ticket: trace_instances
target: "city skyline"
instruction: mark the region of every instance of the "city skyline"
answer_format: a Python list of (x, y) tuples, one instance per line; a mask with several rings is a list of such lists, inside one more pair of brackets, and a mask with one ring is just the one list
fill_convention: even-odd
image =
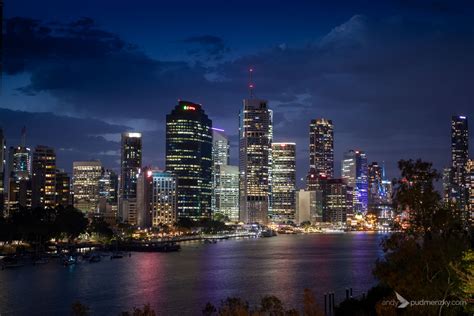
[[(215, 28), (216, 21), (197, 26), (191, 31), (168, 18), (155, 22), (145, 15), (141, 24), (135, 17), (103, 13), (107, 6), (100, 5), (90, 9), (72, 2), (68, 5), (77, 7), (76, 16), (59, 1), (48, 1), (52, 5), (40, 7), (27, 1), (16, 1), (4, 6), (4, 16), (17, 27), (29, 25), (25, 19), (10, 20), (14, 17), (35, 18), (39, 25), (54, 29), (50, 22), (61, 16), (59, 23), (68, 32), (60, 34), (53, 32), (43, 38), (38, 27), (31, 29), (34, 41), (27, 44), (36, 57), (32, 61), (24, 49), (17, 55), (19, 47), (6, 30), (4, 65), (0, 119), (9, 146), (21, 144), (20, 131), (24, 124), (28, 129), (27, 145), (31, 148), (41, 143), (56, 148), (59, 167), (71, 172), (73, 160), (101, 160), (107, 167), (118, 171), (120, 133), (133, 130), (144, 133), (143, 164), (164, 168), (164, 122), (166, 114), (178, 98), (189, 99), (202, 104), (215, 126), (227, 130), (231, 146), (231, 164), (236, 166), (238, 153), (238, 113), (242, 99), (247, 97), (248, 66), (254, 67), (255, 97), (267, 99), (275, 115), (274, 140), (278, 142), (296, 142), (297, 187), (303, 187), (307, 171), (307, 125), (309, 120), (321, 117), (331, 119), (334, 124), (334, 169), (337, 177), (343, 153), (351, 148), (365, 151), (370, 161), (385, 162), (387, 175), (391, 180), (396, 174), (396, 162), (403, 158), (422, 158), (433, 162), (439, 171), (449, 164), (449, 123), (446, 118), (456, 114), (472, 117), (470, 89), (464, 86), (470, 82), (472, 45), (459, 45), (471, 31), (467, 18), (472, 9), (461, 10), (454, 4), (445, 3), (441, 9), (427, 3), (420, 7), (391, 3), (358, 5), (347, 2), (343, 10), (332, 4), (318, 4), (317, 9), (309, 4), (292, 7), (293, 16), (287, 24), (277, 9), (261, 16), (265, 5), (252, 6), (253, 11), (248, 14), (276, 21), (271, 30), (244, 25), (238, 33), (227, 27)], [(99, 45), (95, 55), (86, 45), (83, 49), (87, 56), (66, 53), (72, 48), (65, 43), (80, 43), (76, 30), (92, 45)], [(39, 39), (58, 43), (53, 50), (37, 55)], [(64, 79), (64, 63), (72, 65), (73, 81)], [(102, 63), (110, 52), (119, 58), (103, 63), (104, 68), (96, 69), (90, 66)], [(52, 71), (47, 82), (36, 70), (40, 66)], [(167, 4), (170, 17), (183, 13), (171, 4)], [(156, 9), (153, 3), (134, 8), (139, 12)], [(234, 22), (235, 17), (225, 14), (225, 9), (217, 6), (215, 11)], [(96, 79), (93, 87), (84, 84), (85, 74)], [(442, 42), (450, 51), (428, 49)], [(236, 4), (236, 12), (244, 11), (247, 3)], [(402, 77), (411, 68), (416, 72), (416, 76)], [(205, 17), (208, 6), (195, 9)], [(157, 76), (146, 69), (159, 69), (163, 75)], [(409, 118), (401, 119), (407, 109), (413, 110)], [(50, 54), (60, 57), (53, 63), (48, 62)], [(126, 30), (119, 26), (124, 22), (132, 27)], [(92, 18), (70, 24), (84, 16)], [(146, 22), (154, 23), (155, 28), (145, 27)], [(136, 45), (135, 50), (128, 50), (129, 44)], [(54, 7), (53, 12), (46, 12), (46, 7)], [(383, 45), (388, 50), (377, 51)], [(410, 35), (415, 30), (416, 39)], [(374, 57), (369, 61), (364, 56)]]

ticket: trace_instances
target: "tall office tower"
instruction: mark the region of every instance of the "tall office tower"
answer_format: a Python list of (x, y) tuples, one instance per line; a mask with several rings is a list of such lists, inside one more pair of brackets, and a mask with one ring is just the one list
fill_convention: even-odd
[(121, 150), (121, 165), (120, 188), (120, 197), (124, 199), (136, 198), (136, 182), (142, 163), (142, 137), (141, 133), (132, 132), (122, 133)]
[[(121, 166), (119, 194), (119, 210), (121, 221), (131, 224), (135, 224), (136, 209), (133, 208), (136, 206), (136, 192), (137, 178), (141, 168), (142, 160), (142, 134), (135, 132), (122, 133), (121, 146)], [(129, 217), (133, 217), (133, 219), (129, 219)]]
[(239, 135), (240, 139), (239, 144), (239, 163), (240, 183), (239, 187), (240, 193), (240, 220), (245, 223), (258, 223), (263, 224), (267, 223), (270, 206), (271, 186), (271, 154), (273, 113), (268, 107), (266, 100), (256, 99), (245, 99), (240, 114)]
[(354, 204), (353, 202), (354, 211), (360, 213), (366, 213), (368, 208), (368, 175), (367, 158), (365, 152), (350, 150), (344, 154), (342, 165), (342, 178), (349, 186), (353, 188), (353, 192)]
[(19, 174), (21, 175), (14, 175), (9, 178), (9, 182), (7, 203), (6, 207), (8, 216), (10, 216), (16, 212), (24, 208), (30, 208), (32, 205), (32, 183), (31, 179), (27, 174), (26, 176)]
[(152, 225), (152, 196), (153, 184), (152, 169), (148, 167), (143, 167), (138, 177), (137, 182), (137, 225), (141, 228), (150, 228)]
[(3, 131), (0, 127), (0, 217), (3, 217), (4, 213), (5, 191), (5, 170), (6, 162), (5, 158), (6, 154), (5, 155), (6, 149), (6, 143), (5, 138), (3, 134)]
[(342, 223), (346, 223), (347, 215), (351, 213), (353, 208), (353, 199), (352, 188), (342, 179), (330, 179), (322, 181), (323, 201), (323, 222)]
[(469, 192), (468, 194), (469, 198), (468, 203), (469, 216), (470, 224), (474, 226), (474, 159), (469, 159), (467, 165), (467, 184)]
[(272, 208), (270, 216), (271, 220), (277, 222), (295, 221), (296, 204), (296, 143), (272, 143)]
[(230, 147), (228, 138), (223, 129), (212, 128), (212, 157), (213, 165), (228, 165), (230, 157)]
[(211, 214), (212, 186), (212, 122), (205, 113), (201, 105), (185, 101), (179, 101), (178, 104), (166, 118), (166, 171), (170, 172), (176, 176), (178, 181), (177, 192), (177, 215), (179, 219), (185, 217), (197, 220), (203, 218), (209, 218)]
[(214, 214), (220, 214), (229, 220), (235, 222), (239, 221), (239, 167), (231, 165), (216, 165), (214, 171), (215, 186), (214, 189), (214, 197), (215, 203)]
[(56, 207), (56, 155), (54, 149), (50, 147), (39, 145), (34, 149), (32, 164), (32, 208), (41, 207)]
[(30, 148), (26, 147), (22, 145), (23, 146), (10, 147), (9, 156), (9, 175), (15, 174), (17, 176), (25, 177), (31, 175), (31, 152)]
[(308, 175), (308, 189), (312, 190), (317, 188), (318, 179), (323, 178), (333, 178), (334, 174), (334, 129), (332, 121), (322, 118), (314, 120), (311, 120), (309, 133), (310, 143), (309, 147), (310, 161), (310, 169)]
[(118, 175), (112, 170), (103, 168), (101, 176), (99, 180), (99, 195), (101, 199), (103, 198), (105, 202), (116, 205), (118, 201)]
[(222, 129), (212, 128), (213, 132), (213, 179), (212, 208), (213, 216), (220, 215), (229, 220), (235, 222), (239, 220), (239, 177), (238, 166), (229, 165), (230, 147), (227, 136)]
[(112, 225), (116, 223), (118, 207), (118, 176), (113, 170), (107, 169), (103, 169), (101, 177), (99, 180), (99, 214), (104, 217), (106, 222)]
[(382, 203), (382, 195), (383, 191), (382, 182), (382, 167), (376, 162), (372, 162), (368, 167), (368, 211), (374, 214), (378, 215), (379, 211), (379, 207)]
[(467, 176), (466, 171), (469, 153), (468, 150), (468, 119), (464, 116), (453, 116), (451, 123), (451, 173), (452, 171), (451, 180), (451, 195), (450, 200), (456, 207), (460, 213), (463, 220), (467, 221), (469, 216), (467, 211), (468, 207), (468, 199)]
[(152, 223), (153, 227), (157, 227), (159, 224), (172, 225), (177, 221), (177, 181), (175, 176), (168, 172), (155, 170), (151, 172), (152, 182)]
[(102, 173), (102, 165), (100, 161), (79, 161), (77, 162), (73, 162), (73, 181), (74, 203), (74, 207), (85, 213), (98, 213), (99, 193), (99, 183)]
[(56, 204), (65, 207), (72, 205), (71, 184), (71, 178), (64, 170), (58, 169), (56, 171)]

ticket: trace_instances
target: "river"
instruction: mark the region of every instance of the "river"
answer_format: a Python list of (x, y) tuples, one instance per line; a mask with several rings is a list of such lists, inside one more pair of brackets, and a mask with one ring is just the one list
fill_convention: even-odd
[(70, 313), (72, 303), (79, 301), (89, 307), (93, 315), (113, 315), (149, 303), (159, 315), (201, 315), (201, 310), (208, 301), (217, 306), (221, 300), (231, 296), (238, 296), (255, 305), (263, 295), (271, 294), (280, 297), (288, 307), (300, 307), (303, 296), (303, 289), (312, 289), (321, 303), (324, 292), (335, 292), (336, 302), (344, 298), (346, 287), (353, 287), (353, 295), (360, 295), (368, 290), (376, 282), (371, 273), (375, 260), (383, 255), (379, 244), (385, 235), (373, 233), (347, 233), (340, 234), (284, 235), (270, 238), (226, 240), (211, 245), (197, 242), (184, 243), (179, 253), (132, 253), (131, 257), (112, 260), (104, 257), (100, 263), (83, 262), (73, 266), (65, 267), (54, 261), (38, 266), (25, 266), (18, 269), (0, 271), (0, 315), (66, 315)]

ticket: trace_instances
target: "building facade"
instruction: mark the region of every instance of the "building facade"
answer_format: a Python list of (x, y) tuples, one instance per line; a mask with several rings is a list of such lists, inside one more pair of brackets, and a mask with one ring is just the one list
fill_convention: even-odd
[(66, 207), (74, 204), (72, 202), (71, 187), (71, 178), (64, 170), (58, 169), (56, 171), (56, 204), (60, 206)]
[(362, 151), (356, 150), (350, 150), (344, 154), (342, 165), (342, 170), (341, 172), (342, 178), (347, 184), (349, 186), (353, 188), (353, 193), (354, 203), (353, 201), (354, 212), (366, 214), (368, 207), (368, 170), (366, 154)]
[(272, 143), (272, 205), (270, 217), (273, 222), (286, 222), (295, 220), (296, 204), (296, 143)]
[(32, 208), (43, 207), (47, 208), (56, 206), (56, 155), (54, 149), (50, 147), (39, 145), (41, 146), (36, 146), (33, 154), (32, 165)]
[(334, 178), (334, 128), (332, 120), (330, 120), (323, 118), (318, 118), (320, 119), (311, 120), (309, 132), (310, 146), (309, 144), (310, 166), (309, 177), (313, 174), (312, 180), (317, 179), (322, 176), (326, 178)]
[(239, 221), (239, 167), (231, 165), (217, 165), (214, 170), (215, 170), (214, 178), (215, 180), (214, 194), (215, 204), (214, 214), (219, 214), (231, 221), (235, 222)]
[(178, 181), (177, 194), (177, 218), (185, 217), (195, 220), (211, 217), (212, 183), (212, 122), (199, 104), (180, 100), (171, 113), (166, 116), (166, 170), (176, 176)]
[(98, 213), (99, 199), (99, 183), (102, 173), (102, 165), (100, 161), (81, 161), (77, 162), (73, 162), (73, 181), (74, 203), (74, 207), (85, 213)]
[(467, 167), (469, 156), (468, 146), (469, 142), (468, 137), (468, 120), (466, 116), (453, 116), (451, 122), (451, 169), (448, 199), (452, 205), (454, 205), (459, 212), (463, 220), (467, 222), (469, 218), (468, 209), (469, 192), (467, 184)]
[(121, 142), (121, 161), (119, 187), (119, 213), (120, 221), (135, 225), (136, 223), (136, 209), (133, 208), (136, 206), (137, 188), (137, 180), (142, 164), (142, 134), (135, 132), (122, 133)]
[(173, 225), (177, 220), (177, 179), (172, 173), (156, 170), (151, 172), (152, 184), (151, 200), (152, 224), (154, 228), (161, 224), (168, 225)]
[(323, 221), (326, 222), (345, 224), (348, 215), (352, 213), (353, 205), (353, 197), (352, 188), (342, 179), (329, 179), (324, 181), (322, 185), (323, 195)]
[(300, 189), (296, 194), (296, 211), (295, 220), (298, 225), (308, 221), (312, 224), (318, 223), (323, 221), (323, 194), (322, 190), (310, 191)]
[(258, 223), (263, 224), (267, 223), (270, 206), (271, 186), (271, 148), (273, 133), (272, 129), (273, 113), (269, 108), (266, 100), (256, 99), (245, 99), (243, 102), (243, 107), (240, 113), (239, 136), (239, 164), (240, 182), (239, 186), (240, 194), (240, 220), (245, 223)]

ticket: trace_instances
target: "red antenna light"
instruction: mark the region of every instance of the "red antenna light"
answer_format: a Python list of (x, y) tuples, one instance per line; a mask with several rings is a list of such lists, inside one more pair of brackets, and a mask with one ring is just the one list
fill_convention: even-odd
[(249, 69), (249, 83), (248, 88), (249, 86), (249, 92), (250, 98), (253, 98), (254, 95), (253, 94), (254, 85), (252, 79), (253, 68), (251, 66)]

